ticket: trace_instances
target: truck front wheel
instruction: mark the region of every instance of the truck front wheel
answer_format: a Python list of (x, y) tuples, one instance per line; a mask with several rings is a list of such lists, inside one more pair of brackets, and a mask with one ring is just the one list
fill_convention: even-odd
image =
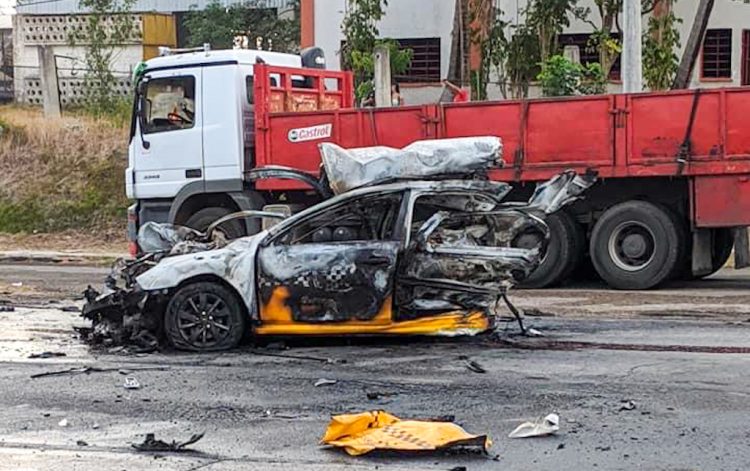
[(611, 207), (597, 221), (592, 232), (590, 244), (590, 253), (593, 264), (600, 277), (612, 287), (618, 289), (648, 289), (654, 287), (667, 280), (676, 270), (681, 258), (683, 239), (680, 235), (679, 228), (666, 209), (646, 201), (628, 201)]
[[(187, 226), (202, 232), (206, 230), (210, 224), (223, 217), (232, 213), (230, 209), (219, 207), (208, 207), (198, 211), (189, 218), (185, 224)], [(242, 237), (246, 235), (243, 219), (235, 219), (237, 220), (228, 221), (220, 225), (219, 229), (229, 240)]]

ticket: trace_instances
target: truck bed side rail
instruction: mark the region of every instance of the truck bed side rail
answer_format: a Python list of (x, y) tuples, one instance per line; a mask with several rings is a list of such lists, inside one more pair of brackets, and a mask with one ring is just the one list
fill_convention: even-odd
[(256, 64), (254, 68), (254, 90), (255, 104), (263, 106), (262, 114), (284, 112), (322, 111), (344, 108), (351, 108), (353, 104), (353, 80), (350, 73), (317, 69), (301, 68), (294, 68)]

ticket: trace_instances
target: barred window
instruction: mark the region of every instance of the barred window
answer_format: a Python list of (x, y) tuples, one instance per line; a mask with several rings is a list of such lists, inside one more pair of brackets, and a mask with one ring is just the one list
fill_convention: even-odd
[(441, 72), (441, 47), (440, 38), (406, 38), (397, 40), (401, 49), (411, 49), (413, 52), (411, 63), (409, 67), (403, 74), (395, 75), (395, 80), (399, 82), (438, 82), (442, 79)]
[(702, 63), (702, 78), (731, 78), (732, 38), (732, 29), (710, 29), (706, 31), (703, 44)]
[[(580, 59), (580, 63), (585, 66), (589, 64), (599, 62), (599, 51), (590, 34), (560, 34), (558, 37), (558, 42), (561, 54), (565, 46), (578, 46)], [(618, 55), (612, 65), (609, 75), (609, 80), (620, 80), (621, 60), (620, 55)], [(610, 36), (614, 39), (619, 40), (619, 34), (614, 33)]]

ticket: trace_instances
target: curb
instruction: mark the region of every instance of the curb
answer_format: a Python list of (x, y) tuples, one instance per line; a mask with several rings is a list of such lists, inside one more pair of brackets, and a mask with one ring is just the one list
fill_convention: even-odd
[(0, 251), (0, 264), (28, 264), (51, 265), (77, 265), (100, 266), (110, 266), (116, 259), (121, 258), (128, 257), (128, 254), (106, 253), (88, 253), (66, 252), (38, 251)]

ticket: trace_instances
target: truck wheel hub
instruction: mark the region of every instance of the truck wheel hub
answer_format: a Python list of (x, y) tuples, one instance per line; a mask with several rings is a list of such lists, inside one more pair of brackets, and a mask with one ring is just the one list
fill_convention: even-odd
[(608, 243), (608, 250), (611, 259), (618, 268), (627, 271), (636, 271), (644, 268), (651, 263), (654, 257), (656, 247), (654, 234), (649, 227), (642, 223), (637, 221), (630, 221), (619, 224), (611, 234)]

